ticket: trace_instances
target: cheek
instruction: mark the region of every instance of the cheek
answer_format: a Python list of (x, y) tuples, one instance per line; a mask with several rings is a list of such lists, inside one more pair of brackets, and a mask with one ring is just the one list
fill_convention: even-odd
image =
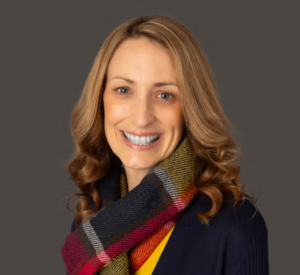
[(168, 125), (174, 128), (181, 130), (183, 127), (184, 120), (182, 110), (180, 106), (174, 106), (172, 109), (166, 110), (160, 115), (163, 119), (165, 125)]
[(123, 107), (119, 104), (116, 103), (113, 99), (108, 96), (107, 96), (103, 98), (104, 108), (104, 117), (105, 123), (112, 123), (117, 122), (121, 119), (126, 115), (126, 111), (124, 107)]

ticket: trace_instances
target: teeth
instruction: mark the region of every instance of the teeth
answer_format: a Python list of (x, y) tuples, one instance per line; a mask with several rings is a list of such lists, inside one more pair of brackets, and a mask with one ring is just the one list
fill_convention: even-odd
[(150, 145), (156, 139), (161, 135), (157, 134), (152, 136), (145, 136), (141, 137), (130, 135), (129, 133), (123, 132), (124, 134), (131, 143), (138, 145)]

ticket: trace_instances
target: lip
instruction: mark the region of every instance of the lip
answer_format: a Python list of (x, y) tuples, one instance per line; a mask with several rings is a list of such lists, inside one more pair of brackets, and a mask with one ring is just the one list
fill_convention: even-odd
[(162, 135), (161, 133), (155, 132), (147, 132), (143, 133), (139, 132), (133, 132), (123, 131), (121, 132), (125, 132), (131, 135), (138, 136), (138, 137), (149, 136), (153, 136), (157, 134)]
[[(151, 149), (156, 146), (160, 143), (163, 137), (163, 134), (161, 134), (158, 140), (157, 140), (153, 143), (149, 145), (143, 146), (145, 145), (138, 145), (130, 143), (128, 139), (124, 136), (123, 131), (120, 131), (121, 138), (123, 139), (126, 145), (132, 149), (137, 150), (144, 151), (142, 150), (147, 150)], [(144, 135), (146, 134), (142, 135), (140, 136), (146, 136)], [(131, 132), (127, 132), (130, 133), (131, 135)]]

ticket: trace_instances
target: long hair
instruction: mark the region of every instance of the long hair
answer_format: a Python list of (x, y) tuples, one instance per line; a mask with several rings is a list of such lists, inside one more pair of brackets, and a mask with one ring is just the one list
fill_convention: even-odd
[[(211, 70), (204, 54), (196, 40), (188, 29), (177, 21), (166, 16), (143, 16), (126, 21), (113, 30), (106, 39), (95, 59), (85, 84), (82, 94), (71, 115), (71, 132), (76, 145), (76, 149), (72, 160), (67, 167), (72, 179), (78, 187), (80, 191), (71, 197), (79, 198), (75, 219), (77, 223), (86, 215), (94, 213), (101, 208), (101, 199), (93, 183), (96, 180), (105, 176), (108, 171), (113, 154), (109, 146), (104, 133), (103, 93), (106, 85), (106, 74), (109, 63), (116, 49), (124, 40), (145, 37), (160, 44), (169, 50), (174, 62), (178, 78), (181, 95), (181, 102), (185, 125), (185, 132), (192, 146), (194, 152), (199, 162), (196, 179), (197, 193), (206, 195), (211, 199), (212, 205), (208, 212), (196, 214), (203, 223), (209, 224), (209, 219), (215, 215), (221, 207), (228, 194), (234, 199), (234, 205), (248, 197), (243, 191), (239, 174), (241, 168), (233, 162), (240, 158), (239, 153), (236, 148), (235, 142), (229, 131), (230, 123), (223, 111)], [(93, 199), (94, 203), (93, 207), (89, 208), (89, 198)]]

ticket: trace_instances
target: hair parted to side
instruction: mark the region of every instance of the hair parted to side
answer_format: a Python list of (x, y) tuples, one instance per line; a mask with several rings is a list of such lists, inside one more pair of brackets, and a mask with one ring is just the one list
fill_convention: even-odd
[[(215, 83), (208, 63), (198, 43), (189, 30), (180, 23), (166, 16), (143, 16), (124, 22), (112, 31), (104, 42), (94, 61), (93, 65), (87, 79), (81, 96), (71, 115), (71, 127), (72, 135), (76, 145), (76, 149), (73, 159), (67, 167), (72, 179), (81, 191), (75, 194), (70, 198), (79, 197), (75, 219), (78, 224), (83, 216), (97, 212), (101, 207), (101, 200), (93, 182), (105, 175), (108, 171), (113, 154), (107, 142), (104, 132), (103, 94), (106, 83), (106, 72), (110, 61), (116, 49), (124, 40), (145, 37), (162, 45), (168, 49), (173, 59), (177, 73), (186, 133), (199, 162), (196, 183), (198, 194), (203, 193), (211, 199), (212, 203), (211, 209), (205, 213), (196, 214), (202, 222), (209, 224), (209, 219), (218, 212), (228, 194), (234, 199), (234, 206), (241, 200), (252, 199), (243, 192), (239, 175), (240, 167), (233, 162), (241, 157), (236, 149), (235, 141), (229, 132), (229, 122), (225, 115), (221, 105)], [(95, 207), (91, 209), (88, 208), (89, 196), (95, 201)]]

